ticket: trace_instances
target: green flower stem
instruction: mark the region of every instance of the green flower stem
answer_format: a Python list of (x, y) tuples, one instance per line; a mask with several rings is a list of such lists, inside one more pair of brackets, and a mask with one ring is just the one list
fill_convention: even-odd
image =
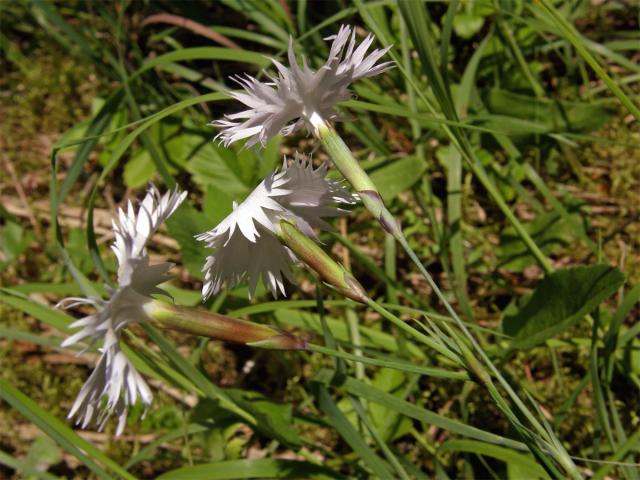
[(313, 133), (323, 146), (331, 158), (336, 167), (356, 191), (365, 206), (380, 223), (383, 229), (395, 237), (402, 236), (402, 232), (398, 223), (386, 207), (377, 188), (369, 176), (362, 168), (340, 136), (331, 125), (326, 122), (315, 113), (311, 118), (311, 122), (314, 128)]
[[(364, 205), (379, 222), (384, 230), (393, 235), (416, 265), (448, 312), (476, 352), (484, 367), (478, 361), (468, 362), (473, 356), (465, 359), (465, 364), (485, 385), (495, 398), (500, 398), (502, 406), (508, 406), (492, 382), (485, 383), (489, 374), (485, 368), (498, 380), (518, 409), (527, 419), (543, 439), (551, 436), (526, 406), (504, 378), (466, 327), (406, 240), (399, 224), (386, 207), (377, 188), (368, 175), (361, 167), (335, 129), (316, 114), (310, 119), (314, 128), (313, 132), (332, 159), (337, 168), (358, 193)], [(520, 223), (493, 184), (482, 167), (475, 162), (469, 162), (474, 173), (498, 205), (543, 269), (548, 273), (553, 271), (552, 265)], [(365, 303), (403, 330), (418, 338), (425, 343), (435, 344), (442, 349), (441, 345), (408, 325), (369, 298)], [(547, 442), (557, 447), (550, 452), (573, 478), (582, 478), (566, 451), (558, 441)], [(517, 419), (510, 410), (506, 410), (507, 417), (512, 422)], [(445, 347), (443, 348), (454, 357), (456, 362), (460, 361), (457, 355)]]
[[(361, 337), (359, 329), (359, 323), (358, 318), (353, 308), (346, 308), (345, 314), (347, 321), (350, 340), (354, 347), (353, 350), (355, 356), (363, 356), (362, 347)], [(355, 377), (359, 380), (364, 380), (366, 375), (365, 374), (364, 364), (360, 363), (356, 363), (355, 368)]]
[[(378, 220), (383, 228), (393, 235), (416, 265), (446, 309), (449, 314), (467, 338), (482, 360), (500, 382), (529, 419), (534, 421), (534, 425), (541, 432), (546, 432), (504, 379), (466, 327), (408, 243), (399, 225), (385, 206), (377, 188), (352, 154), (349, 148), (331, 125), (321, 119), (316, 114), (316, 119), (312, 118), (312, 123), (315, 128), (314, 132), (333, 160), (336, 166), (359, 194), (364, 204)], [(547, 266), (546, 270), (552, 269), (548, 261), (525, 231), (521, 236), (532, 252), (538, 251), (538, 260)], [(481, 171), (475, 172), (481, 181), (489, 191), (494, 193), (495, 188), (486, 175)], [(507, 218), (516, 220), (515, 225), (519, 224), (506, 204), (503, 202), (498, 205), (509, 214)]]
[(332, 126), (328, 123), (318, 114), (314, 112), (309, 119), (313, 127), (313, 135), (320, 141), (332, 160), (336, 167), (353, 187), (357, 192), (366, 191), (373, 191), (377, 192), (377, 188), (366, 172), (362, 168), (357, 160), (354, 159), (350, 150)]
[(397, 327), (449, 359), (458, 365), (465, 366), (465, 364), (461, 358), (454, 352), (444, 345), (434, 340), (429, 336), (424, 334), (413, 327), (386, 309), (381, 305), (368, 297), (366, 304), (372, 309), (378, 313), (384, 318), (388, 320)]
[(372, 358), (361, 355), (356, 355), (345, 352), (310, 343), (307, 346), (307, 350), (314, 352), (348, 360), (362, 364), (390, 368), (409, 373), (415, 373), (436, 378), (465, 381), (471, 380), (471, 377), (465, 372), (418, 366), (405, 362), (390, 361)]
[(348, 298), (369, 306), (398, 327), (459, 365), (464, 365), (459, 357), (449, 349), (408, 324), (367, 296), (366, 292), (357, 280), (341, 265), (334, 260), (313, 240), (299, 230), (290, 220), (280, 220), (278, 238), (286, 246), (303, 262), (314, 271), (331, 287)]
[(156, 300), (154, 300), (143, 307), (152, 324), (163, 329), (170, 329), (194, 335), (202, 336), (233, 343), (237, 343), (260, 348), (282, 350), (303, 350), (307, 348), (306, 340), (284, 331), (265, 325), (234, 318), (203, 310), (177, 306)]

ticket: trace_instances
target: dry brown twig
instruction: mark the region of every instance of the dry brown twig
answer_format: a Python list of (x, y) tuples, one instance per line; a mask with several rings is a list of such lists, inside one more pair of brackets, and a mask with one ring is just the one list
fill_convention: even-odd
[[(84, 227), (85, 223), (83, 213), (84, 209), (80, 207), (76, 207), (61, 205), (58, 214), (58, 220), (61, 227), (72, 228)], [(113, 234), (111, 221), (112, 213), (105, 209), (96, 209), (94, 211), (94, 229), (96, 234), (100, 235), (101, 241), (109, 241), (113, 239)], [(0, 203), (6, 208), (9, 213), (18, 217), (28, 218), (30, 213), (25, 206), (21, 205), (13, 196), (0, 196)], [(48, 200), (38, 200), (31, 205), (31, 210), (36, 220), (43, 224), (48, 223), (51, 213), (50, 204)], [(174, 251), (179, 251), (179, 244), (171, 237), (158, 233), (153, 236), (153, 242), (159, 245), (169, 248)]]
[[(36, 218), (34, 211), (19, 180), (13, 164), (7, 155), (3, 153), (2, 158), (10, 177), (11, 177), (12, 185), (17, 194), (21, 204), (23, 205), (25, 215), (28, 219), (33, 229), (37, 239), (42, 242), (43, 238), (43, 233), (40, 225)], [(0, 138), (0, 145), (2, 142)], [(5, 203), (3, 200), (3, 206)]]
[(142, 27), (156, 23), (161, 23), (175, 25), (189, 30), (199, 35), (207, 38), (217, 43), (233, 49), (241, 49), (240, 46), (225, 36), (208, 28), (208, 27), (190, 19), (180, 16), (167, 13), (161, 13), (148, 16), (142, 23)]

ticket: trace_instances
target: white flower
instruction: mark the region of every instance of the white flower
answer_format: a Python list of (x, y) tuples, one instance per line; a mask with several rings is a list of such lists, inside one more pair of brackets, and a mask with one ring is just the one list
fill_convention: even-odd
[(355, 29), (343, 24), (337, 34), (326, 39), (333, 40), (328, 59), (325, 64), (316, 71), (311, 70), (304, 59), (302, 68), (297, 64), (291, 38), (288, 51), (289, 69), (276, 60), (272, 60), (278, 71), (278, 76), (268, 83), (263, 83), (248, 75), (233, 78), (245, 91), (231, 93), (232, 97), (249, 107), (247, 110), (226, 116), (225, 119), (215, 121), (211, 124), (222, 129), (216, 138), (220, 137), (225, 146), (241, 139), (248, 138), (246, 146), (252, 146), (259, 142), (264, 146), (268, 140), (280, 132), (284, 135), (288, 135), (306, 126), (312, 133), (317, 127), (316, 122), (334, 119), (337, 114), (334, 106), (339, 102), (350, 99), (352, 95), (349, 89), (350, 84), (360, 79), (377, 75), (392, 67), (393, 62), (375, 63), (386, 54), (390, 47), (374, 50), (367, 56), (367, 52), (376, 37), (370, 33), (356, 49)]
[(335, 204), (352, 203), (352, 195), (338, 183), (325, 178), (327, 170), (326, 164), (314, 169), (311, 161), (297, 154), (290, 166), (285, 159), (281, 171), (275, 171), (256, 187), (252, 193), (239, 205), (234, 203), (234, 210), (213, 229), (196, 237), (215, 251), (207, 258), (203, 269), (205, 276), (203, 295), (205, 299), (221, 290), (224, 286), (233, 287), (247, 277), (249, 284), (249, 295), (253, 296), (259, 280), (277, 297), (279, 291), (285, 296), (283, 276), (293, 283), (290, 263), (297, 261), (292, 252), (280, 243), (277, 237), (280, 219), (292, 220), (306, 235), (315, 238), (314, 228), (327, 229), (331, 227), (321, 218), (341, 215), (345, 212)]
[(130, 363), (120, 348), (119, 341), (122, 330), (130, 323), (148, 319), (144, 308), (152, 299), (151, 294), (167, 294), (157, 286), (169, 278), (166, 274), (173, 264), (167, 263), (150, 265), (145, 246), (148, 239), (157, 229), (178, 207), (186, 196), (186, 192), (167, 192), (162, 197), (155, 187), (151, 186), (136, 212), (130, 201), (127, 210), (119, 209), (118, 222), (112, 221), (116, 240), (112, 246), (118, 261), (118, 287), (109, 291), (110, 298), (106, 300), (91, 298), (68, 298), (58, 304), (65, 308), (86, 304), (95, 307), (96, 312), (70, 324), (71, 328), (82, 328), (62, 343), (64, 348), (88, 339), (84, 352), (102, 339), (103, 344), (100, 349), (101, 355), (92, 374), (83, 386), (68, 416), (84, 428), (95, 421), (101, 431), (110, 416), (114, 413), (119, 419), (116, 435), (121, 433), (125, 423), (128, 409), (139, 397), (147, 408), (151, 404), (152, 394), (145, 381)]
[(68, 416), (70, 418), (76, 418), (76, 423), (84, 428), (95, 421), (100, 432), (113, 413), (118, 417), (117, 435), (121, 435), (126, 422), (128, 406), (135, 404), (139, 396), (146, 408), (151, 404), (153, 396), (147, 384), (120, 349), (119, 340), (115, 331), (110, 329), (106, 331), (104, 338), (104, 346), (100, 349), (102, 353), (92, 373), (83, 386)]

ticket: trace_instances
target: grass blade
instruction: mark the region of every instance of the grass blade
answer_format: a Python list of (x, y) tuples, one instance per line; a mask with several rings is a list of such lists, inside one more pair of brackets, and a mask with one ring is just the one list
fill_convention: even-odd
[[(114, 476), (110, 472), (121, 478), (132, 480), (136, 478), (104, 454), (96, 447), (79, 436), (65, 424), (45, 411), (29, 398), (10, 384), (5, 379), (0, 379), (0, 395), (5, 401), (29, 420), (35, 424), (62, 447), (74, 455), (99, 477), (105, 479), (110, 479)], [(94, 459), (101, 463), (104, 467), (95, 462)]]

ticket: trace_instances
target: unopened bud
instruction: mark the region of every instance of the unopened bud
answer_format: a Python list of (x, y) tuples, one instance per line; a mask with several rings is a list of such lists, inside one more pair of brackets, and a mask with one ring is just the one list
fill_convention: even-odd
[(279, 225), (280, 229), (278, 236), (281, 242), (289, 248), (297, 257), (318, 274), (323, 281), (346, 297), (361, 303), (366, 303), (368, 298), (365, 291), (358, 281), (341, 265), (334, 260), (313, 240), (304, 234), (292, 223), (286, 220), (281, 220)]
[(145, 305), (145, 310), (152, 323), (161, 328), (174, 330), (190, 334), (202, 336), (224, 341), (248, 345), (254, 347), (284, 350), (297, 350), (306, 349), (307, 341), (288, 332), (265, 325), (230, 317), (199, 309), (176, 306), (155, 300)]

